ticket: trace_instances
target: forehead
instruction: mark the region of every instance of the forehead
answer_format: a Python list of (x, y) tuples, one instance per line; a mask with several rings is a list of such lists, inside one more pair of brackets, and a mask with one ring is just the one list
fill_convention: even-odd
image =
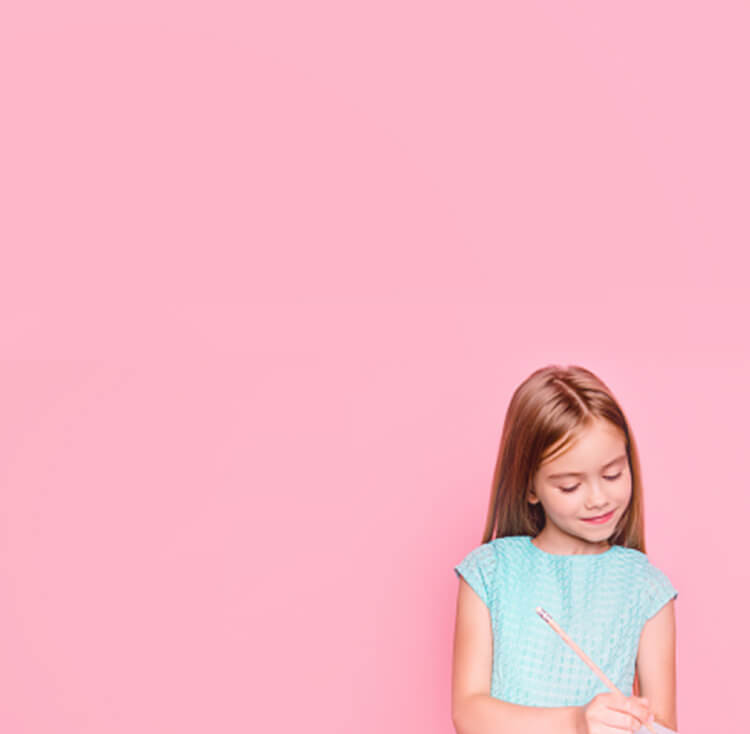
[[(598, 421), (588, 427), (583, 428), (577, 436), (572, 438), (566, 437), (552, 447), (548, 454), (549, 458), (543, 460), (540, 467), (545, 473), (599, 471), (602, 467), (625, 454), (625, 436), (619, 428), (605, 421)], [(570, 442), (563, 448), (566, 440)]]

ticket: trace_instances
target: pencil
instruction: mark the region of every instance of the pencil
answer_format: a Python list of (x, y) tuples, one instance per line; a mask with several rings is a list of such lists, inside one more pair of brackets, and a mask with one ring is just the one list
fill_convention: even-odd
[[(542, 607), (537, 607), (536, 611), (542, 619), (550, 625), (553, 629), (573, 650), (613, 693), (624, 695), (609, 679), (604, 673), (575, 642), (566, 634), (549, 614)], [(655, 730), (649, 723), (645, 723), (646, 728), (654, 734), (656, 734)]]

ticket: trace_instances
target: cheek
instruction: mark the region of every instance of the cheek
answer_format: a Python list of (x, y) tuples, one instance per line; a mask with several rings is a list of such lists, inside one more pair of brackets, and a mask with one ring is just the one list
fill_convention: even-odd
[(632, 484), (629, 475), (626, 480), (621, 483), (618, 482), (616, 487), (617, 495), (618, 499), (622, 502), (626, 502), (630, 499), (632, 492)]
[(556, 500), (553, 506), (553, 511), (561, 515), (578, 515), (580, 510), (581, 496), (580, 492), (576, 491), (569, 494), (559, 496)]

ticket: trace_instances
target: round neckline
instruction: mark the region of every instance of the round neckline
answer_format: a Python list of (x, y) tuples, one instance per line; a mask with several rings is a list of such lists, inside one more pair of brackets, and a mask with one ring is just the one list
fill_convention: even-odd
[(535, 545), (532, 541), (532, 536), (526, 534), (525, 538), (528, 545), (537, 553), (544, 557), (555, 559), (584, 559), (597, 558), (610, 555), (614, 551), (617, 546), (616, 545), (612, 545), (605, 551), (597, 553), (590, 553), (564, 554), (552, 553), (544, 550)]

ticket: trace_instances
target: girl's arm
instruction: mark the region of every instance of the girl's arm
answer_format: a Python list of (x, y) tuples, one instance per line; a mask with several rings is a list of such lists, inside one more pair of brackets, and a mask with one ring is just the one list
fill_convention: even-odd
[(460, 708), (454, 713), (453, 722), (457, 734), (538, 734), (576, 734), (580, 707), (555, 707), (547, 708), (514, 704), (483, 694), (476, 694), (464, 700)]
[(580, 706), (546, 708), (517, 705), (490, 696), (493, 653), (493, 640), (489, 610), (482, 600), (464, 579), (460, 578), (457, 606), (453, 658), (452, 699), (452, 718), (457, 734), (559, 734), (576, 734)]
[(677, 731), (676, 694), (676, 629), (674, 607), (674, 598), (666, 604), (652, 617), (646, 621), (641, 634), (636, 664), (636, 671), (640, 696), (647, 698), (657, 722)]

